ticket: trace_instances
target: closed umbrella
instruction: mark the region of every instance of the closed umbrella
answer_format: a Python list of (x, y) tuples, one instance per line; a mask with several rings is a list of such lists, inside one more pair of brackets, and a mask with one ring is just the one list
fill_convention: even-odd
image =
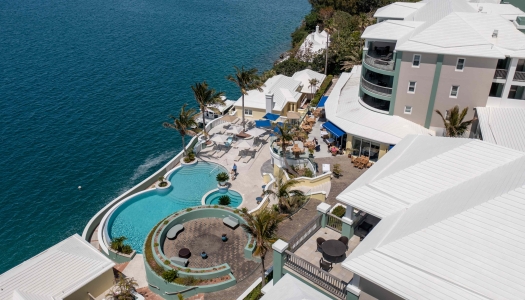
[(250, 140), (242, 140), (238, 142), (235, 146), (236, 147), (240, 149), (247, 149), (252, 147), (254, 142), (254, 140), (252, 139)]

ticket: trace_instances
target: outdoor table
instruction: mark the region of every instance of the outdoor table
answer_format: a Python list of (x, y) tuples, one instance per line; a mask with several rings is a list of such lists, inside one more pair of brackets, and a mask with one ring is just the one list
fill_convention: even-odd
[(184, 258), (189, 258), (191, 254), (190, 250), (187, 248), (183, 248), (181, 249), (180, 249), (179, 253), (179, 257)]
[(328, 134), (328, 132), (323, 130), (320, 131), (321, 136), (327, 136)]
[(306, 121), (309, 123), (315, 123), (315, 118), (306, 118)]
[(335, 258), (340, 257), (345, 254), (346, 250), (346, 248), (345, 244), (338, 240), (328, 240), (324, 242), (321, 246), (323, 253), (330, 257), (331, 257)]

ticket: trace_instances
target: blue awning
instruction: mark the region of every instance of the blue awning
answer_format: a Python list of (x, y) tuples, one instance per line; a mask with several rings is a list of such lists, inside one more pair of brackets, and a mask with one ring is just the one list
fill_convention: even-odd
[(344, 131), (339, 128), (334, 124), (330, 122), (327, 122), (322, 125), (326, 130), (332, 134), (337, 138), (338, 138), (344, 135), (345, 133)]
[(256, 120), (255, 123), (256, 127), (270, 127), (272, 126), (270, 120)]
[(262, 118), (267, 119), (273, 121), (277, 120), (280, 116), (280, 115), (270, 113), (266, 113), (264, 117)]
[(325, 105), (325, 103), (328, 98), (328, 96), (322, 96), (320, 99), (319, 103), (318, 103), (317, 107), (324, 107)]

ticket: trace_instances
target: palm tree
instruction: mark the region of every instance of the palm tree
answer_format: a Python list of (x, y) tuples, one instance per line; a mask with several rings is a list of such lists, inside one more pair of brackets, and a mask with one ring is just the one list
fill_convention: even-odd
[(110, 245), (112, 249), (118, 252), (122, 252), (122, 250), (124, 246), (124, 241), (128, 239), (124, 236), (119, 236), (121, 237), (116, 237), (111, 240), (111, 245)]
[(438, 109), (434, 111), (442, 118), (445, 128), (447, 136), (452, 137), (459, 137), (464, 135), (468, 128), (474, 120), (474, 119), (467, 121), (463, 121), (465, 117), (468, 112), (468, 107), (465, 107), (460, 114), (459, 110), (459, 106), (455, 105), (452, 109), (448, 111), (446, 118)]
[(279, 239), (276, 234), (279, 225), (286, 217), (286, 215), (265, 208), (255, 215), (249, 214), (245, 207), (241, 212), (247, 223), (240, 226), (251, 236), (253, 241), (255, 241), (255, 248), (253, 254), (261, 258), (262, 266), (262, 277), (261, 288), (264, 287), (265, 281), (265, 271), (264, 260), (267, 253), (271, 248), (271, 245)]
[(120, 275), (116, 284), (110, 291), (106, 296), (111, 299), (118, 300), (134, 300), (135, 298), (133, 292), (138, 285), (134, 278), (127, 278), (122, 275)]
[(257, 74), (257, 69), (253, 68), (251, 69), (245, 70), (243, 65), (240, 69), (235, 66), (236, 74), (227, 76), (227, 80), (234, 82), (239, 88), (241, 92), (242, 96), (242, 118), (243, 130), (245, 130), (245, 121), (244, 100), (244, 96), (247, 95), (249, 90), (257, 89), (260, 93), (264, 90), (262, 88), (265, 84), (262, 82)]
[(311, 94), (312, 100), (315, 92), (316, 87), (317, 89), (317, 85), (321, 82), (316, 78), (311, 78), (313, 79), (309, 79), (309, 87), (311, 90), (311, 92), (312, 96)]
[(222, 100), (222, 96), (224, 96), (224, 92), (217, 92), (213, 89), (209, 88), (208, 84), (205, 81), (201, 83), (196, 83), (191, 87), (193, 91), (195, 99), (199, 106), (202, 113), (202, 117), (204, 136), (207, 137), (205, 118), (204, 114), (207, 109), (209, 109), (215, 112), (219, 112), (219, 110), (211, 105), (224, 105), (224, 100)]
[(350, 53), (344, 57), (345, 60), (341, 62), (341, 70), (343, 71), (347, 71), (351, 69), (356, 65), (360, 65), (362, 62), (363, 51), (363, 47), (362, 43), (358, 42), (350, 51)]
[(290, 168), (286, 157), (286, 150), (287, 142), (289, 141), (293, 141), (294, 133), (294, 127), (287, 122), (285, 122), (281, 125), (277, 123), (274, 127), (278, 129), (279, 130), (275, 132), (278, 138), (280, 139), (281, 143), (281, 147), (282, 151), (281, 155), (283, 163), (286, 169), (293, 173), (293, 174), (298, 175), (294, 170)]
[(279, 175), (274, 185), (274, 189), (269, 189), (264, 192), (265, 195), (270, 195), (278, 199), (279, 210), (283, 212), (291, 212), (292, 208), (300, 205), (305, 196), (304, 192), (296, 189), (292, 189), (294, 185), (298, 184), (299, 181), (292, 179), (285, 181), (283, 175)]
[(177, 130), (180, 134), (182, 139), (183, 149), (184, 156), (187, 156), (185, 144), (185, 135), (195, 135), (195, 132), (190, 129), (197, 126), (195, 119), (196, 112), (194, 108), (186, 109), (187, 104), (184, 104), (180, 111), (178, 118), (171, 115), (169, 117), (173, 120), (173, 124), (168, 122), (162, 123), (163, 127)]

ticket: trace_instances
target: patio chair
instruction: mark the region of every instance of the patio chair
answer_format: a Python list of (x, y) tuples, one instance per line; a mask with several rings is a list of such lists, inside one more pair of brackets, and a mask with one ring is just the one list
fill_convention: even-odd
[(321, 244), (325, 242), (325, 239), (321, 237), (318, 237), (316, 240), (317, 246), (317, 250), (315, 250), (322, 253), (323, 252), (321, 246), (323, 245)]
[(327, 261), (326, 261), (321, 257), (319, 262), (320, 266), (320, 268), (324, 270), (325, 271), (329, 272), (332, 268), (332, 263)]
[(348, 250), (348, 245), (349, 239), (345, 236), (341, 236), (338, 240), (344, 244), (345, 244), (345, 245)]
[(240, 161), (242, 157), (240, 154), (233, 160), (236, 161)]
[(252, 159), (252, 155), (248, 155), (243, 159), (243, 163), (247, 163)]
[(220, 151), (214, 155), (212, 156), (215, 158), (220, 158), (227, 152), (223, 150), (222, 150)]

